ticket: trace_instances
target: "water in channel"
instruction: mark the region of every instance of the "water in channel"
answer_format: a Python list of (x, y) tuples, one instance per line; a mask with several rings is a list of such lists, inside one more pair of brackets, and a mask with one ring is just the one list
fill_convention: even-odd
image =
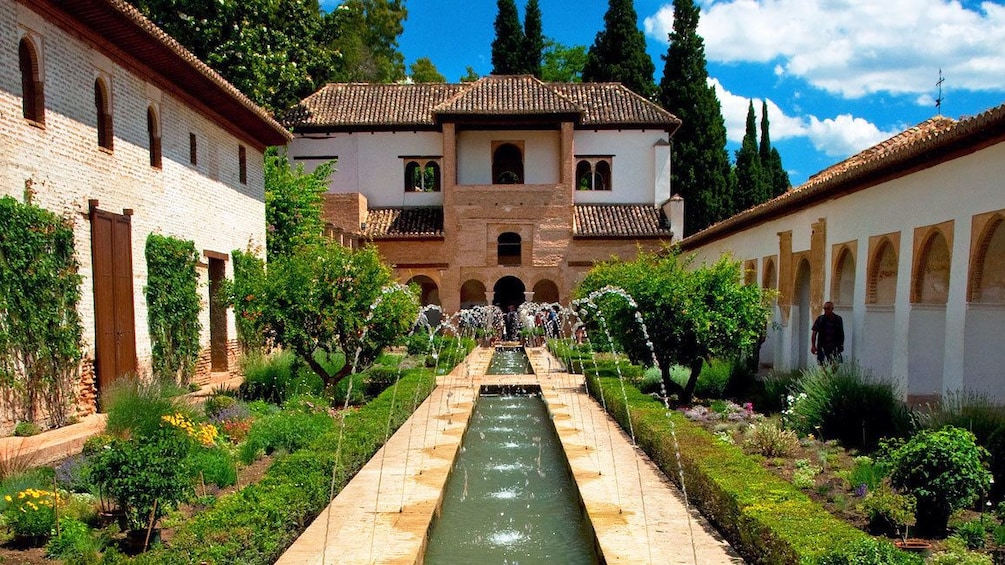
[(424, 562), (433, 565), (470, 563), (501, 564), (597, 564), (598, 560), (592, 528), (582, 508), (577, 487), (570, 474), (564, 453), (544, 403), (538, 394), (504, 394), (478, 398), (458, 456), (446, 486), (441, 512), (430, 530)]
[(518, 375), (533, 374), (534, 372), (528, 357), (523, 347), (497, 347), (485, 372), (486, 375)]

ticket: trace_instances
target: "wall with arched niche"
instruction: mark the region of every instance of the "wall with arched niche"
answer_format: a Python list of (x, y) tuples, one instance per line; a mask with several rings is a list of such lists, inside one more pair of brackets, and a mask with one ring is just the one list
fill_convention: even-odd
[(866, 289), (866, 311), (864, 315), (862, 349), (859, 359), (863, 367), (878, 376), (888, 376), (892, 374), (893, 366), (893, 336), (895, 325), (895, 306), (899, 266), (900, 233), (894, 233), (869, 237)]
[(856, 352), (855, 341), (856, 336), (854, 320), (856, 265), (856, 259), (857, 241), (852, 241), (839, 244), (835, 244), (832, 248), (833, 263), (831, 273), (831, 288), (829, 300), (834, 303), (834, 312), (842, 317), (845, 335), (844, 358), (849, 360), (854, 358)]
[(1005, 209), (974, 216), (973, 220), (968, 288), (968, 303), (964, 333), (964, 367), (963, 384), (965, 388), (977, 391), (995, 392), (1000, 390), (1005, 372), (1005, 349), (1001, 343), (1002, 320), (1005, 315)]
[(950, 280), (951, 254), (954, 224), (950, 221), (941, 224), (919, 227), (914, 230), (913, 260), (911, 286), (911, 305), (908, 330), (908, 394), (917, 399), (933, 398), (942, 393), (945, 356), (946, 310)]

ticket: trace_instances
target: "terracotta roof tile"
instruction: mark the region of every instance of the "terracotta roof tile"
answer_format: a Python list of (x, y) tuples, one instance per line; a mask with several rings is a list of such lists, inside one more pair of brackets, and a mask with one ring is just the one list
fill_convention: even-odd
[(474, 83), (452, 84), (393, 84), (331, 83), (307, 98), (284, 115), (283, 122), (292, 128), (309, 129), (332, 128), (359, 131), (382, 129), (434, 128), (438, 126), (438, 116), (487, 116), (579, 114), (579, 127), (645, 127), (675, 130), (681, 122), (675, 116), (617, 83), (546, 83), (527, 75), (486, 76)]
[(651, 205), (575, 205), (574, 237), (597, 238), (634, 238), (671, 237), (673, 232), (663, 217), (661, 210)]
[(443, 238), (443, 211), (441, 207), (415, 207), (413, 208), (375, 208), (368, 210), (365, 229), (363, 235), (368, 238), (375, 239), (402, 239), (425, 238)]
[(730, 235), (757, 224), (815, 204), (820, 200), (870, 186), (874, 180), (904, 170), (910, 170), (919, 166), (933, 166), (953, 157), (956, 151), (971, 146), (979, 146), (989, 140), (1005, 136), (1005, 104), (975, 116), (958, 121), (941, 116), (929, 119), (812, 176), (804, 183), (773, 199), (746, 210), (685, 238), (681, 245), (686, 249), (691, 249)]

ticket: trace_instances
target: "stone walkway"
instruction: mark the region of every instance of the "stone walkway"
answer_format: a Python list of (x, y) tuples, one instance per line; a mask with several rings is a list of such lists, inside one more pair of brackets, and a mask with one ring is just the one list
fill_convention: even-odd
[(450, 374), (439, 378), (437, 388), (276, 563), (283, 564), (414, 564), (422, 562), (426, 534), (439, 507), (444, 486), (481, 384), (538, 384), (547, 403), (606, 563), (699, 565), (744, 562), (696, 512), (686, 510), (680, 493), (585, 392), (582, 375), (569, 375), (543, 347), (528, 350), (536, 375), (484, 376), (493, 350), (479, 347)]

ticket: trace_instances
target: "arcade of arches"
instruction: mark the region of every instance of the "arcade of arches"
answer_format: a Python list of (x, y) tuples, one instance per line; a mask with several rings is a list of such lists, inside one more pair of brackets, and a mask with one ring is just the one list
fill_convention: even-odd
[[(460, 290), (460, 304), (462, 309), (477, 306), (492, 304), (506, 310), (509, 305), (518, 306), (524, 302), (551, 303), (559, 302), (559, 289), (556, 283), (548, 279), (538, 280), (529, 291), (524, 282), (516, 276), (508, 275), (500, 278), (494, 282), (490, 293), (482, 281), (475, 279), (469, 279), (462, 284)], [(421, 305), (441, 305), (439, 287), (434, 279), (426, 275), (415, 275), (408, 279), (406, 284), (414, 284), (419, 288)]]

